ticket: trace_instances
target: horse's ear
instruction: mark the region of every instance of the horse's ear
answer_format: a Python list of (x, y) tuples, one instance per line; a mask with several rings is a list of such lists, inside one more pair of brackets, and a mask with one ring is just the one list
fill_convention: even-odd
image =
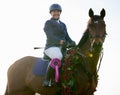
[(101, 18), (103, 19), (104, 18), (106, 13), (105, 14), (105, 9), (103, 8), (100, 13)]
[(89, 17), (93, 17), (94, 13), (91, 7), (89, 10)]

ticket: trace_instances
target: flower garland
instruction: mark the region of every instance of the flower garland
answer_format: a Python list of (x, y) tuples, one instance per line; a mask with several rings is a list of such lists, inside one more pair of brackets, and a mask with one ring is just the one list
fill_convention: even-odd
[(75, 67), (78, 61), (79, 57), (78, 58), (77, 53), (75, 49), (71, 49), (71, 51), (70, 49), (65, 57), (64, 62), (62, 68), (62, 73), (63, 71), (62, 78), (62, 95), (74, 95), (75, 89), (74, 85), (75, 86), (76, 77), (75, 76), (76, 68)]

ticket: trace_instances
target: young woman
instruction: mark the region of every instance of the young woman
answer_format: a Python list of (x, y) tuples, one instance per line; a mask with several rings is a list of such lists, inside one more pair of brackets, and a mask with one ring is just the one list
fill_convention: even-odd
[[(60, 22), (60, 17), (62, 10), (61, 6), (58, 4), (52, 4), (49, 9), (49, 11), (52, 17), (51, 19), (46, 21), (44, 28), (44, 32), (45, 32), (47, 38), (45, 50), (44, 52), (46, 56), (47, 55), (51, 60), (51, 61), (55, 58), (59, 59), (60, 61), (63, 57), (64, 52), (62, 51), (65, 51), (67, 46), (74, 46), (76, 45), (74, 41), (72, 41), (67, 32), (67, 29), (65, 24), (61, 21)], [(44, 83), (44, 86), (49, 86), (50, 76), (50, 72), (49, 68), (50, 68), (48, 64), (47, 72)]]

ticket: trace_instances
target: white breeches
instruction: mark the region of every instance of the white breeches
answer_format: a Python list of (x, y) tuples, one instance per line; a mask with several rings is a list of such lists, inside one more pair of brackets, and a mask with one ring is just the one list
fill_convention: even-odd
[(57, 58), (61, 60), (63, 57), (61, 50), (61, 48), (59, 47), (51, 47), (47, 49), (44, 51), (45, 54), (52, 59)]

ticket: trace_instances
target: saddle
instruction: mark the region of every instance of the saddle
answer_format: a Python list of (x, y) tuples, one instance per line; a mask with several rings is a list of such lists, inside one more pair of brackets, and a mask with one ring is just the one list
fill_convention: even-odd
[[(35, 74), (36, 76), (43, 76), (46, 75), (47, 69), (48, 68), (48, 65), (50, 63), (50, 66), (51, 68), (54, 69), (55, 72), (55, 82), (58, 82), (59, 79), (59, 69), (61, 67), (61, 65), (62, 64), (61, 61), (58, 59), (57, 58), (52, 59), (52, 60), (47, 56), (45, 54), (44, 57), (37, 60), (34, 66), (34, 68), (33, 68), (33, 74)], [(51, 60), (51, 61), (50, 60)]]
[(43, 76), (47, 73), (46, 72), (49, 62), (50, 61), (43, 58), (39, 58), (36, 62), (33, 68), (33, 74), (37, 76)]

